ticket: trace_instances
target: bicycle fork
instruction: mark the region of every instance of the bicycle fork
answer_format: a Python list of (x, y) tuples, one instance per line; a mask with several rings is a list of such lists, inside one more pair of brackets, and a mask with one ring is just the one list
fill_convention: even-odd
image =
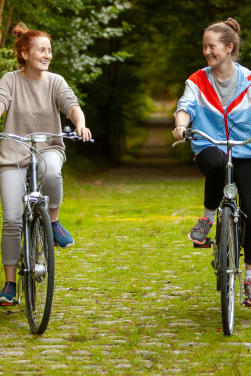
[[(234, 207), (233, 213), (232, 214), (233, 218), (234, 232), (234, 248), (236, 251), (234, 256), (235, 258), (234, 263), (235, 267), (233, 268), (229, 267), (227, 270), (227, 273), (237, 276), (239, 282), (240, 298), (240, 303), (241, 305), (245, 304), (244, 300), (243, 299), (242, 278), (242, 271), (239, 266), (240, 250), (239, 228), (240, 210), (238, 207)], [(217, 244), (216, 243), (216, 239), (213, 243), (213, 247), (214, 253), (213, 252), (214, 259), (213, 266), (215, 270), (215, 276), (219, 275), (219, 272), (221, 267), (220, 262), (219, 249)], [(222, 208), (218, 208), (220, 218), (222, 214)]]
[(48, 196), (43, 196), (38, 192), (32, 192), (32, 193), (23, 197), (24, 210), (23, 213), (23, 238), (24, 240), (22, 252), (24, 260), (23, 261), (19, 273), (20, 277), (18, 283), (18, 296), (17, 300), (20, 305), (21, 298), (21, 287), (22, 279), (21, 277), (28, 273), (32, 273), (34, 271), (31, 269), (30, 258), (30, 251), (31, 247), (30, 240), (31, 240), (30, 236), (30, 232), (31, 222), (33, 218), (32, 209), (32, 203), (33, 205), (37, 202), (43, 202), (46, 208), (48, 207), (48, 203), (49, 199)]
[(23, 223), (23, 246), (21, 250), (22, 257), (21, 258), (21, 264), (19, 272), (19, 276), (17, 292), (18, 296), (17, 297), (18, 304), (22, 303), (21, 302), (21, 287), (23, 290), (24, 286), (24, 284), (23, 286), (24, 280), (23, 279), (25, 274), (30, 272), (30, 263), (29, 252), (30, 248), (29, 239), (30, 241), (29, 232), (29, 219), (30, 215), (29, 212), (29, 208), (27, 211), (27, 208), (24, 204)]

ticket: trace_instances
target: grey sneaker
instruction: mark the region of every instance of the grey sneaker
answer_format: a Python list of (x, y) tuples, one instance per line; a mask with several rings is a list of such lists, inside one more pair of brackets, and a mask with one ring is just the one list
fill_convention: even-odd
[(212, 226), (212, 222), (210, 222), (209, 218), (205, 217), (202, 217), (192, 229), (188, 235), (189, 240), (190, 240), (194, 243), (200, 244), (204, 244), (206, 242), (206, 238)]

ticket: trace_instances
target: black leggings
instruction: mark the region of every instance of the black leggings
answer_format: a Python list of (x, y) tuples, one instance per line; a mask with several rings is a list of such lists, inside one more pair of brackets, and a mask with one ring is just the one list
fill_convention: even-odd
[[(208, 147), (198, 154), (196, 161), (199, 169), (205, 177), (205, 185), (204, 204), (206, 208), (212, 210), (217, 209), (222, 199), (225, 180), (225, 168), (227, 157), (225, 153), (220, 149), (216, 147)], [(240, 198), (241, 206), (242, 211), (247, 215), (246, 226), (246, 234), (244, 246), (245, 256), (245, 262), (251, 265), (251, 158), (245, 159), (233, 158), (234, 172), (234, 180), (237, 186)]]

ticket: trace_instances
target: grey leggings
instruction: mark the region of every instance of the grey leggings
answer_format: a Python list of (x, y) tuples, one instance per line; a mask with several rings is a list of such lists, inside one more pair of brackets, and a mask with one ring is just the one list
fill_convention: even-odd
[[(24, 184), (26, 176), (27, 168), (23, 168), (21, 169), (17, 169), (7, 170), (0, 173), (0, 190), (3, 214), (2, 237), (2, 242), (1, 246), (2, 252), (2, 263), (5, 265), (17, 265), (20, 251), (20, 243), (22, 228), (22, 213), (23, 209), (22, 198), (24, 194)], [(62, 201), (63, 191), (63, 184), (61, 172), (63, 161), (63, 157), (58, 151), (47, 151), (41, 153), (39, 159), (41, 161), (40, 165), (39, 172), (43, 177), (42, 182), (42, 194), (49, 196), (49, 207), (51, 209), (60, 207)]]

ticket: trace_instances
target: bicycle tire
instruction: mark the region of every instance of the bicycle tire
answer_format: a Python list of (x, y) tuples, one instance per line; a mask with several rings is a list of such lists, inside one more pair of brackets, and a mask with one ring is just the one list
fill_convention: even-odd
[(50, 317), (52, 305), (54, 286), (54, 245), (51, 224), (48, 212), (44, 206), (40, 204), (36, 204), (33, 209), (32, 216), (32, 220), (30, 226), (29, 236), (30, 252), (30, 261), (31, 273), (25, 273), (25, 289), (26, 311), (29, 325), (32, 333), (35, 334), (43, 334), (48, 325)]
[(219, 261), (220, 261), (220, 279), (221, 301), (222, 318), (223, 330), (225, 335), (232, 335), (234, 328), (235, 300), (235, 284), (236, 276), (235, 272), (236, 268), (235, 263), (236, 248), (236, 244), (235, 237), (236, 237), (233, 220), (232, 214), (232, 210), (229, 206), (225, 206), (222, 211), (222, 218), (221, 225)]
[(219, 291), (221, 290), (220, 285), (221, 280), (220, 282), (219, 264), (220, 266), (219, 255), (220, 238), (221, 234), (221, 216), (218, 208), (217, 213), (216, 232), (215, 238), (214, 251), (214, 256), (213, 265), (216, 272), (216, 290)]

